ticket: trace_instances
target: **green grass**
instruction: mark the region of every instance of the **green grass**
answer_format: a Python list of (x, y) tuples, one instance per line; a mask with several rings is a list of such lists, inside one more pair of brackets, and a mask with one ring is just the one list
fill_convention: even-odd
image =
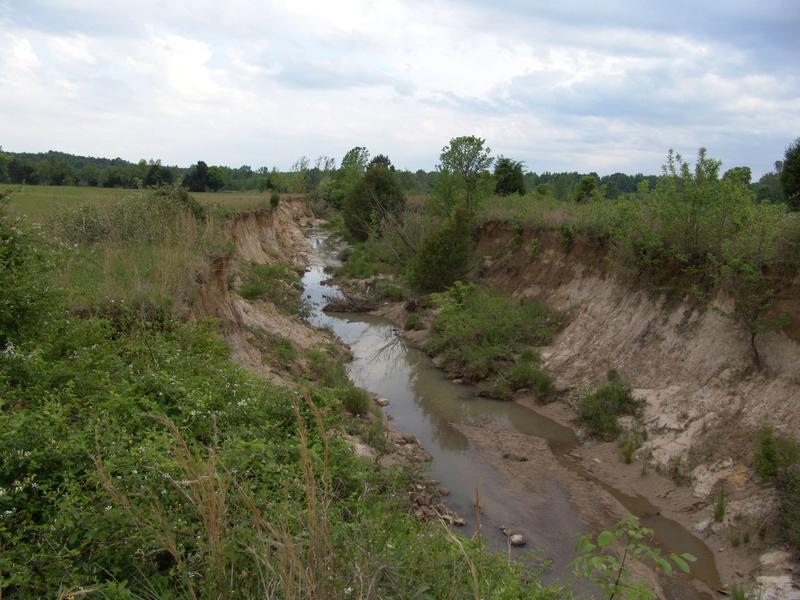
[[(72, 209), (82, 205), (105, 206), (133, 197), (138, 190), (79, 186), (56, 186), (30, 185), (20, 186), (8, 184), (0, 184), (0, 190), (9, 190), (13, 192), (8, 211), (15, 216), (24, 216), (35, 222), (44, 220), (57, 214), (65, 209)], [(219, 212), (218, 216), (225, 216), (234, 213), (271, 206), (269, 193), (251, 192), (200, 192), (191, 194), (202, 204)]]
[(243, 282), (238, 292), (243, 298), (250, 300), (264, 300), (272, 303), (285, 313), (293, 315), (301, 315), (303, 311), (303, 304), (301, 298), (302, 286), (300, 277), (290, 264), (280, 263), (269, 265), (250, 263), (247, 268), (243, 277)]

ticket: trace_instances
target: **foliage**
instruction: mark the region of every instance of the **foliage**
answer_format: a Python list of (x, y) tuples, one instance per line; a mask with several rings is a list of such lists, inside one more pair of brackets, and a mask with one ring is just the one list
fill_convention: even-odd
[(455, 282), (448, 291), (433, 296), (439, 311), (434, 319), (431, 336), (425, 349), (432, 354), (441, 356), (450, 370), (460, 373), (467, 380), (473, 382), (488, 378), (500, 377), (516, 389), (528, 387), (546, 395), (552, 393), (552, 383), (538, 368), (538, 356), (532, 348), (548, 343), (560, 326), (561, 317), (541, 304), (530, 300), (515, 300), (486, 288)]
[(575, 197), (576, 201), (580, 202), (587, 201), (593, 198), (594, 195), (597, 188), (597, 180), (591, 176), (583, 176), (579, 181), (576, 190)]
[(756, 473), (762, 480), (773, 482), (778, 492), (778, 505), (777, 518), (782, 537), (800, 551), (800, 444), (787, 436), (776, 433), (771, 427), (765, 426), (759, 430), (757, 446), (754, 457), (754, 466)]
[(451, 216), (425, 237), (411, 261), (408, 277), (412, 287), (419, 291), (428, 292), (443, 290), (462, 277), (466, 272), (471, 252), (471, 239), (468, 215), (464, 209), (457, 209)]
[[(655, 598), (655, 593), (645, 580), (633, 580), (629, 568), (631, 561), (651, 563), (669, 576), (675, 568), (686, 573), (690, 571), (689, 564), (697, 559), (689, 553), (678, 554), (672, 553), (665, 557), (660, 550), (647, 544), (646, 540), (652, 536), (652, 530), (642, 527), (634, 517), (620, 521), (612, 530), (601, 531), (595, 538), (585, 535), (580, 538), (577, 548), (578, 555), (573, 564), (576, 575), (584, 577), (594, 582), (608, 599), (629, 600), (643, 600)], [(618, 550), (612, 551), (615, 546)]]
[(469, 214), (474, 210), (480, 177), (492, 164), (493, 160), (490, 155), (491, 151), (489, 147), (484, 147), (485, 140), (474, 136), (459, 136), (451, 139), (448, 145), (443, 148), (440, 157), (440, 162), (438, 169), (442, 172), (458, 176), (465, 189), (465, 208)]
[(643, 405), (643, 401), (635, 398), (630, 385), (613, 369), (607, 373), (607, 382), (593, 391), (582, 394), (577, 405), (578, 416), (592, 434), (606, 440), (614, 440), (621, 431), (616, 417), (623, 415), (639, 416)]
[(385, 218), (396, 217), (402, 212), (405, 206), (405, 196), (396, 181), (391, 171), (382, 165), (376, 165), (367, 170), (364, 176), (346, 196), (342, 208), (346, 227), (352, 236), (359, 240), (365, 240), (369, 237), (370, 229), (373, 225), (379, 223)]
[(404, 326), (403, 326), (405, 330), (419, 330), (424, 328), (424, 324), (421, 317), (418, 313), (409, 313), (406, 317), (404, 321)]
[(280, 198), (279, 193), (273, 190), (270, 194), (270, 205), (272, 209), (276, 209), (278, 206), (280, 202)]
[(797, 138), (786, 150), (784, 159), (780, 175), (781, 184), (786, 201), (789, 207), (793, 210), (800, 210), (800, 138)]
[(755, 364), (758, 369), (762, 369), (762, 360), (756, 343), (758, 334), (784, 329), (788, 318), (786, 314), (775, 314), (771, 307), (776, 291), (774, 283), (767, 278), (766, 270), (773, 261), (777, 247), (777, 239), (784, 210), (778, 205), (755, 206), (750, 204), (739, 211), (737, 237), (722, 242), (717, 280), (733, 299), (733, 309), (727, 310), (716, 306), (717, 312), (738, 324), (748, 335)]
[(369, 412), (370, 402), (369, 397), (365, 391), (352, 385), (346, 384), (337, 390), (337, 395), (344, 408), (351, 414), (355, 416), (364, 416)]
[(496, 161), (494, 170), (495, 184), (495, 193), (502, 196), (514, 193), (524, 195), (525, 193), (525, 185), (523, 173), (524, 162), (500, 156)]
[(723, 521), (727, 511), (727, 497), (724, 482), (721, 486), (718, 494), (714, 501), (713, 508), (713, 516), (715, 522), (721, 522)]
[(364, 146), (355, 147), (348, 151), (342, 159), (340, 167), (334, 174), (330, 192), (330, 200), (335, 208), (341, 208), (345, 200), (352, 192), (363, 176), (366, 170), (369, 159), (369, 153)]

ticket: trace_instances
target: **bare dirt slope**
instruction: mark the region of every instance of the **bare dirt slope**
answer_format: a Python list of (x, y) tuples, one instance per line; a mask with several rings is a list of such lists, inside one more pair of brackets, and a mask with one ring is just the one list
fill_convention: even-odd
[(280, 203), (276, 209), (254, 211), (237, 216), (225, 225), (225, 231), (234, 246), (234, 253), (230, 256), (212, 258), (210, 277), (199, 286), (198, 299), (193, 312), (196, 317), (212, 316), (218, 319), (226, 340), (231, 348), (234, 360), (246, 367), (266, 375), (275, 382), (284, 382), (287, 374), (285, 368), (265, 360), (265, 349), (264, 335), (278, 337), (290, 341), (299, 354), (311, 348), (324, 346), (331, 343), (330, 337), (299, 319), (282, 314), (270, 302), (248, 302), (233, 291), (238, 260), (263, 264), (288, 263), (301, 272), (308, 264), (308, 245), (302, 230), (314, 220), (305, 200), (288, 200)]
[[(475, 278), (489, 281), (515, 296), (539, 299), (569, 315), (566, 326), (542, 353), (545, 364), (565, 392), (565, 402), (574, 403), (582, 390), (603, 383), (608, 369), (616, 369), (634, 385), (636, 394), (646, 400), (644, 420), (648, 438), (637, 459), (688, 484), (689, 490), (698, 501), (697, 510), (680, 519), (693, 526), (712, 546), (722, 567), (741, 561), (721, 560), (723, 554), (761, 553), (776, 539), (752, 543), (750, 549), (732, 547), (730, 537), (746, 523), (762, 522), (774, 505), (773, 491), (757, 482), (751, 468), (757, 428), (766, 423), (800, 441), (800, 281), (781, 291), (777, 304), (791, 316), (786, 331), (759, 336), (757, 344), (765, 366), (761, 372), (755, 369), (748, 336), (735, 324), (711, 308), (704, 309), (690, 298), (672, 298), (660, 291), (644, 289), (618, 274), (601, 245), (578, 241), (566, 249), (558, 233), (524, 230), (521, 245), (513, 230), (501, 224), (487, 224), (480, 233), (478, 251), (483, 258)], [(786, 554), (780, 561), (740, 575), (760, 576), (771, 591), (788, 585), (786, 573), (794, 567)], [(724, 485), (729, 501), (723, 524), (714, 523), (708, 516)], [(606, 479), (623, 467), (613, 468), (615, 448), (594, 446), (610, 469)], [(718, 295), (711, 304), (727, 308), (730, 300)], [(780, 592), (776, 597), (796, 597)]]

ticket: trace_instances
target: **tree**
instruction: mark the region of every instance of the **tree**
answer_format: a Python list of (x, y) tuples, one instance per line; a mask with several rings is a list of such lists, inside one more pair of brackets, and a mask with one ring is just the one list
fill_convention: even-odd
[(225, 179), (223, 170), (219, 167), (213, 166), (209, 168), (207, 173), (206, 188), (211, 191), (215, 192), (223, 188), (225, 184)]
[(190, 167), (183, 180), (183, 186), (187, 188), (192, 192), (202, 192), (206, 191), (208, 180), (208, 165), (203, 161), (198, 161), (198, 163)]
[(5, 182), (8, 176), (7, 171), (7, 164), (8, 160), (6, 154), (2, 151), (2, 147), (0, 145), (0, 182)]
[(500, 195), (504, 196), (509, 194), (516, 193), (521, 195), (525, 194), (525, 187), (523, 171), (524, 162), (513, 160), (502, 156), (497, 159), (494, 172), (495, 180), (495, 192)]
[(79, 172), (79, 180), (83, 182), (87, 185), (93, 187), (97, 187), (99, 183), (99, 171), (94, 165), (88, 164), (82, 167)]
[(490, 155), (491, 151), (489, 147), (484, 147), (485, 139), (474, 136), (460, 136), (450, 140), (449, 144), (442, 149), (438, 169), (443, 172), (456, 175), (460, 178), (464, 186), (465, 194), (465, 206), (469, 214), (473, 211), (479, 179), (480, 175), (492, 166), (493, 160)]
[(723, 176), (723, 181), (732, 181), (746, 186), (750, 186), (752, 177), (752, 173), (749, 167), (741, 166), (743, 167), (734, 167), (726, 171)]
[(436, 230), (426, 236), (418, 251), (411, 261), (409, 279), (412, 287), (421, 292), (434, 292), (446, 289), (465, 274), (468, 266), (471, 249), (470, 222), (469, 216), (465, 208), (461, 207), (454, 210), (452, 215)]
[(784, 159), (780, 173), (782, 187), (786, 201), (791, 210), (800, 210), (800, 138), (797, 138), (786, 150)]
[(369, 153), (367, 149), (359, 146), (353, 148), (346, 153), (341, 162), (340, 168), (335, 172), (331, 186), (330, 193), (330, 200), (332, 205), (337, 208), (342, 208), (345, 199), (352, 191), (363, 177), (369, 160)]
[(369, 237), (370, 227), (390, 214), (397, 215), (405, 208), (405, 196), (394, 178), (393, 174), (385, 166), (380, 165), (369, 168), (364, 176), (347, 196), (344, 201), (343, 210), (344, 221), (348, 230), (356, 239), (365, 240)]
[(8, 177), (11, 183), (21, 184), (25, 183), (32, 184), (38, 183), (39, 179), (34, 167), (26, 161), (16, 156), (12, 156), (8, 163), (7, 167)]
[(172, 170), (161, 165), (159, 160), (151, 164), (144, 178), (143, 183), (144, 187), (156, 187), (160, 185), (171, 184), (174, 182), (174, 174)]
[(576, 201), (580, 202), (592, 199), (597, 185), (597, 179), (590, 175), (586, 176), (582, 176), (576, 188), (575, 197)]
[(393, 172), (396, 170), (388, 156), (382, 154), (378, 154), (368, 163), (367, 168), (375, 166), (383, 166)]

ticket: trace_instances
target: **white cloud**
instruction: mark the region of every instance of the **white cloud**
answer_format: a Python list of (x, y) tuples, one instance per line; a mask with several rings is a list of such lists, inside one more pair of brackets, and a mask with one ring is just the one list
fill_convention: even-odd
[[(299, 154), (340, 156), (353, 144), (390, 154), (397, 165), (431, 169), (442, 146), (454, 135), (474, 133), (486, 137), (495, 152), (515, 156), (537, 170), (656, 171), (668, 146), (690, 153), (703, 144), (729, 164), (750, 164), (756, 172), (768, 169), (792, 137), (800, 134), (800, 75), (795, 68), (764, 62), (793, 51), (774, 12), (780, 0), (715, 21), (716, 29), (703, 30), (686, 19), (673, 28), (654, 17), (639, 20), (614, 10), (596, 12), (588, 3), (564, 2), (556, 9), (508, 1), (504, 7), (449, 1), (256, 2), (232, 0), (224, 5), (206, 0), (185, 4), (146, 0), (110, 3), (93, 0), (33, 0), (1, 6), (0, 63), (0, 143), (12, 150), (58, 149), (91, 154), (162, 158), (165, 162), (187, 164), (202, 158), (211, 163), (289, 166)], [(752, 43), (735, 44), (738, 38), (766, 40), (755, 52)], [(774, 43), (764, 27), (775, 28)], [(740, 34), (731, 36), (719, 23)]]

